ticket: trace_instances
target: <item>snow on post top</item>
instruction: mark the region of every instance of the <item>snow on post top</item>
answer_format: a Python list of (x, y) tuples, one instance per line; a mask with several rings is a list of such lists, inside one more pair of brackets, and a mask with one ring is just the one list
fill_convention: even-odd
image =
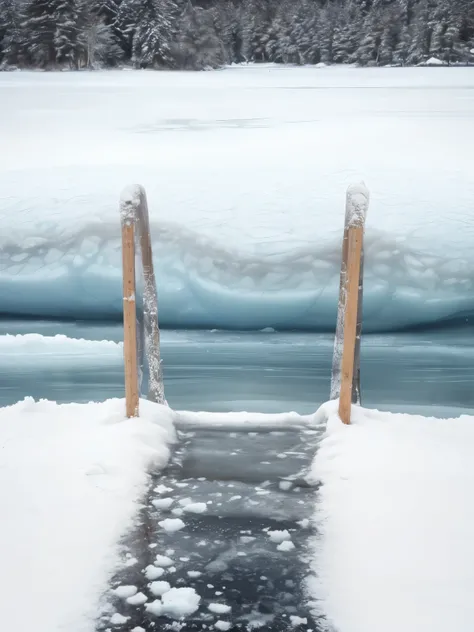
[(120, 197), (120, 212), (122, 225), (131, 223), (135, 220), (137, 212), (144, 190), (142, 186), (137, 184), (128, 186), (124, 189)]
[(362, 226), (364, 225), (369, 203), (370, 195), (368, 190), (365, 184), (363, 182), (349, 186), (346, 199), (346, 226)]

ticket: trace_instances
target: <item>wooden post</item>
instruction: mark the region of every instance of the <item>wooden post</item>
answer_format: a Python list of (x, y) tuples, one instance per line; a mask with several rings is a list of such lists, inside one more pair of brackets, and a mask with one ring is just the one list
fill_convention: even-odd
[(339, 402), (339, 415), (344, 424), (349, 424), (351, 416), (352, 391), (354, 374), (354, 363), (356, 343), (358, 306), (359, 284), (363, 238), (363, 224), (348, 227), (348, 252), (346, 278), (345, 298), (344, 333), (341, 369), (341, 384)]
[[(148, 399), (161, 404), (166, 404), (164, 391), (160, 352), (160, 336), (158, 320), (158, 310), (156, 284), (154, 272), (147, 200), (144, 188), (139, 185), (132, 185), (122, 192), (120, 205), (123, 241), (124, 311), (124, 344), (127, 411), (127, 416), (138, 416), (138, 401), (141, 386), (138, 381), (137, 336), (135, 286), (135, 244), (141, 255), (138, 260), (143, 272), (143, 318), (140, 322), (140, 342), (144, 338), (149, 377)], [(132, 398), (133, 404), (128, 401)]]
[[(354, 223), (354, 216), (364, 223), (369, 201), (369, 193), (364, 184), (349, 186), (346, 196), (346, 207), (342, 253), (337, 321), (333, 355), (330, 396), (331, 400), (339, 399), (341, 390), (341, 369), (344, 334), (344, 325), (346, 305), (346, 293), (348, 258), (348, 238), (350, 225)], [(359, 280), (357, 326), (354, 360), (352, 390), (352, 403), (361, 405), (360, 371), (360, 349), (362, 326), (363, 278), (364, 250), (362, 246)]]
[(134, 225), (132, 221), (123, 222), (122, 229), (123, 286), (123, 309), (124, 331), (124, 355), (125, 377), (126, 415), (130, 417), (139, 417), (138, 367), (137, 360), (136, 302), (135, 273), (135, 260)]

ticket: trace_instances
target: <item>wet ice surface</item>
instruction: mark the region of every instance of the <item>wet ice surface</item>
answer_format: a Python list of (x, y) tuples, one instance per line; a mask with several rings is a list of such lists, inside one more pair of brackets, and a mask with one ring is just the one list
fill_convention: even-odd
[[(308, 414), (329, 397), (333, 335), (267, 332), (163, 331), (161, 336), (166, 396), (170, 405), (177, 410), (203, 410), (220, 412), (246, 410), (271, 413), (294, 410), (301, 414)], [(363, 335), (361, 355), (362, 395), (364, 407), (450, 417), (474, 408), (474, 364), (473, 327), (469, 323), (463, 328), (447, 330), (432, 330), (386, 335)], [(0, 405), (11, 404), (28, 395), (60, 402), (102, 400), (112, 397), (123, 397), (123, 361), (121, 348), (111, 349), (109, 345), (47, 345), (3, 345), (0, 337)], [(20, 321), (0, 321), (0, 334), (23, 334), (34, 330), (48, 337), (60, 333), (71, 337), (92, 340), (121, 340), (122, 326), (60, 322)]]
[[(113, 579), (107, 607), (97, 630), (118, 627), (125, 632), (173, 629), (188, 631), (211, 629), (251, 631), (257, 629), (274, 632), (290, 630), (319, 631), (321, 626), (311, 617), (304, 595), (304, 580), (309, 572), (305, 562), (307, 542), (313, 531), (310, 520), (314, 507), (316, 489), (305, 482), (305, 475), (320, 438), (320, 430), (294, 427), (273, 429), (228, 427), (216, 429), (200, 425), (180, 430), (180, 442), (167, 469), (153, 480), (147, 502), (143, 509), (140, 528), (126, 539), (126, 565)], [(178, 624), (179, 615), (187, 610), (186, 617)], [(185, 525), (173, 530), (179, 520)], [(177, 592), (177, 588), (194, 589)], [(161, 505), (164, 498), (172, 500)], [(116, 627), (112, 622), (121, 618)]]

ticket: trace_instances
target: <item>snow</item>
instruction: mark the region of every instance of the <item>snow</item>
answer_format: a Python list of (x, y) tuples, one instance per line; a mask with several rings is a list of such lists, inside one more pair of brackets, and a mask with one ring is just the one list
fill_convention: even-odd
[(214, 73), (28, 73), (3, 73), (0, 77), (0, 138), (12, 150), (0, 156), (0, 225), (0, 306), (3, 313), (61, 317), (117, 317), (121, 309), (119, 193), (130, 182), (141, 182), (147, 191), (159, 286), (161, 323), (170, 326), (222, 328), (333, 328), (337, 298), (345, 193), (348, 186), (364, 180), (371, 194), (371, 211), (366, 223), (365, 332), (437, 321), (473, 308), (473, 227), (469, 220), (474, 190), (474, 177), (471, 167), (474, 109), (472, 105), (473, 74), (471, 68), (324, 68), (245, 67)]
[(218, 614), (226, 614), (230, 612), (231, 610), (231, 606), (225, 604), (219, 603), (211, 603), (208, 605), (208, 609), (212, 612)]
[(443, 61), (438, 58), (434, 57), (430, 57), (425, 63), (424, 61), (424, 65), (429, 66), (445, 66), (446, 64), (447, 63)]
[(474, 416), (464, 415), (454, 419), (427, 418), (415, 415), (385, 413), (353, 407), (351, 426), (343, 427), (336, 414), (337, 402), (323, 405), (317, 416), (321, 421), (327, 418), (327, 432), (313, 463), (312, 478), (322, 482), (314, 520), (320, 534), (314, 540), (313, 578), (307, 583), (315, 611), (326, 613), (330, 622), (341, 632), (393, 632), (444, 632), (448, 629), (460, 632), (470, 632), (474, 618), (474, 577), (472, 570), (474, 563), (474, 501), (471, 493), (474, 485)]
[(307, 618), (303, 618), (298, 616), (292, 615), (290, 615), (290, 621), (292, 625), (292, 626), (296, 627), (300, 625), (306, 625), (307, 623)]
[(231, 624), (230, 622), (220, 621), (221, 620), (214, 622), (214, 627), (219, 630), (223, 632), (225, 632), (231, 628)]
[[(99, 601), (111, 574), (119, 563), (118, 541), (131, 528), (143, 493), (148, 482), (147, 469), (160, 470), (169, 458), (168, 444), (174, 441), (173, 416), (168, 408), (143, 401), (141, 419), (125, 419), (124, 400), (111, 400), (101, 403), (59, 405), (54, 402), (26, 399), (12, 406), (0, 409), (0, 489), (5, 517), (0, 526), (0, 540), (4, 543), (0, 573), (0, 590), (2, 594), (2, 626), (5, 630), (18, 628), (18, 613), (21, 612), (21, 628), (44, 632), (64, 630), (81, 632), (93, 624), (99, 607)], [(115, 592), (121, 599), (131, 597), (136, 588), (121, 586)]]

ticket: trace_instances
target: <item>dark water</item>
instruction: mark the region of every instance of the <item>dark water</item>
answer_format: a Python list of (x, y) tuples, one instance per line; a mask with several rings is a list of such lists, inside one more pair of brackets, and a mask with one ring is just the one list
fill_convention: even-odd
[[(271, 412), (294, 410), (300, 413), (310, 413), (329, 397), (332, 336), (326, 334), (181, 331), (162, 331), (162, 344), (166, 395), (171, 407), (178, 409), (221, 411), (244, 410)], [(384, 335), (367, 335), (363, 338), (361, 364), (363, 406), (439, 415), (450, 415), (474, 410), (474, 328), (463, 328)], [(11, 404), (28, 395), (56, 400), (60, 402), (100, 400), (123, 396), (123, 383), (121, 351), (105, 354), (100, 346), (83, 353), (65, 351), (58, 356), (58, 348), (53, 346), (31, 351), (23, 346), (13, 353), (0, 353), (0, 405)], [(60, 333), (72, 337), (93, 340), (121, 340), (122, 332), (120, 325), (99, 324), (3, 321), (0, 325), (0, 334), (37, 332), (48, 336)]]
[[(264, 632), (308, 631), (317, 632), (322, 629), (319, 621), (312, 616), (308, 603), (305, 580), (311, 572), (308, 562), (314, 528), (311, 521), (317, 489), (306, 482), (306, 476), (321, 436), (321, 430), (299, 427), (271, 429), (207, 428), (200, 425), (180, 432), (180, 442), (168, 466), (154, 481), (137, 531), (125, 539), (124, 560), (137, 560), (117, 573), (110, 586), (133, 586), (148, 600), (144, 604), (130, 604), (109, 592), (107, 608), (97, 627), (102, 631), (110, 627), (110, 616), (116, 612), (128, 618), (120, 630), (131, 632), (138, 626), (147, 631), (180, 629), (186, 632), (214, 629), (217, 621), (228, 622), (232, 632), (250, 632), (256, 628)], [(160, 572), (159, 581), (165, 581), (175, 588), (192, 588), (200, 598), (199, 607), (177, 628), (172, 626), (172, 613), (146, 609), (158, 598), (151, 580)], [(167, 533), (161, 521), (178, 518), (183, 521), (182, 529)], [(204, 513), (186, 512), (190, 502), (206, 505)], [(212, 611), (215, 603), (230, 607), (230, 611), (220, 614)], [(172, 502), (167, 508), (155, 507), (154, 503), (164, 498)], [(280, 535), (284, 532), (289, 548), (282, 548)], [(156, 555), (169, 557), (165, 567)]]

